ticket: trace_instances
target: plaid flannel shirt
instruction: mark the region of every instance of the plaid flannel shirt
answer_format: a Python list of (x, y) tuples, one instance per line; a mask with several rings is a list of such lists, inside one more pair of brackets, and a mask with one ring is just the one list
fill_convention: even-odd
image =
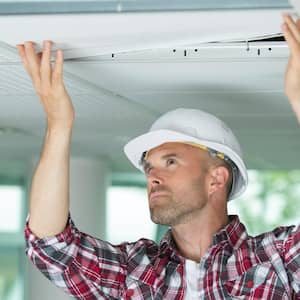
[[(27, 245), (27, 254), (37, 268), (57, 286), (78, 299), (131, 299), (136, 300), (149, 299), (185, 299), (185, 260), (177, 251), (170, 230), (159, 244), (147, 239), (141, 239), (133, 243), (123, 243), (117, 246), (92, 237), (79, 231), (69, 219), (66, 229), (61, 233), (53, 237), (38, 239), (30, 230), (27, 223), (25, 230)], [(232, 216), (229, 224), (214, 236), (213, 243), (200, 262), (199, 270), (198, 291), (199, 299), (300, 299), (300, 227), (280, 227), (270, 232), (254, 237), (249, 236), (237, 216)]]

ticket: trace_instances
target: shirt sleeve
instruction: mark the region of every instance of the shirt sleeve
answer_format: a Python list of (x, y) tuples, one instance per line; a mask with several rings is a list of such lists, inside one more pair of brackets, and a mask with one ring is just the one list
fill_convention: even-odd
[(30, 229), (27, 222), (25, 228), (26, 254), (36, 267), (49, 279), (58, 287), (63, 289), (66, 293), (79, 299), (101, 299), (108, 296), (118, 300), (120, 289), (124, 284), (126, 276), (126, 265), (127, 257), (125, 244), (114, 246), (104, 241), (92, 237), (79, 231), (69, 217), (67, 225), (64, 231), (55, 236), (39, 239)]
[(284, 252), (283, 256), (285, 265), (287, 272), (292, 291), (295, 297), (292, 299), (299, 299), (300, 293), (300, 225), (297, 227), (292, 227), (284, 242), (284, 246), (283, 248)]

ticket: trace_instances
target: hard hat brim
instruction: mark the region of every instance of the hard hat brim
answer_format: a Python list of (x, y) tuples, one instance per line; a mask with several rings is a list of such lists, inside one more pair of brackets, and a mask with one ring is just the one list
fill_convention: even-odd
[(133, 139), (127, 143), (124, 147), (124, 151), (126, 155), (133, 165), (138, 169), (143, 172), (143, 167), (140, 163), (143, 153), (150, 150), (155, 148), (165, 143), (174, 142), (190, 142), (206, 146), (219, 152), (226, 154), (236, 165), (240, 173), (239, 180), (235, 184), (234, 190), (231, 194), (230, 199), (236, 198), (243, 193), (247, 185), (248, 179), (246, 167), (240, 157), (233, 151), (228, 147), (220, 143), (213, 142), (206, 140), (202, 140), (192, 136), (183, 134), (172, 130), (160, 129), (162, 130), (155, 130), (139, 136)]

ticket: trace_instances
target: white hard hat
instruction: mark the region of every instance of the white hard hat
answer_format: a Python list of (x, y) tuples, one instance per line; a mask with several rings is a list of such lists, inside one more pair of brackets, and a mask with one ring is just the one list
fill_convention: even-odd
[(228, 161), (233, 168), (233, 183), (229, 199), (236, 198), (244, 192), (247, 186), (248, 181), (247, 170), (242, 158), (242, 154), (240, 146), (236, 138), (230, 129), (224, 122), (212, 115), (201, 110), (180, 108), (168, 112), (163, 115), (154, 122), (148, 133), (144, 134), (133, 139), (126, 144), (124, 148), (125, 153), (134, 166), (143, 172), (143, 168), (141, 164), (141, 159), (146, 152), (167, 142), (181, 142), (197, 144), (205, 146), (219, 157), (224, 155), (224, 159)]

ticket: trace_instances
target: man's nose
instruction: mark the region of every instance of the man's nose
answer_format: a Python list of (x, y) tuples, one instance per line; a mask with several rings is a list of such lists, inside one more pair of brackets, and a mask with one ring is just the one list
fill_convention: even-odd
[(152, 168), (149, 172), (147, 176), (147, 179), (150, 184), (154, 185), (158, 185), (163, 183), (163, 181), (162, 177), (160, 173), (157, 169)]

